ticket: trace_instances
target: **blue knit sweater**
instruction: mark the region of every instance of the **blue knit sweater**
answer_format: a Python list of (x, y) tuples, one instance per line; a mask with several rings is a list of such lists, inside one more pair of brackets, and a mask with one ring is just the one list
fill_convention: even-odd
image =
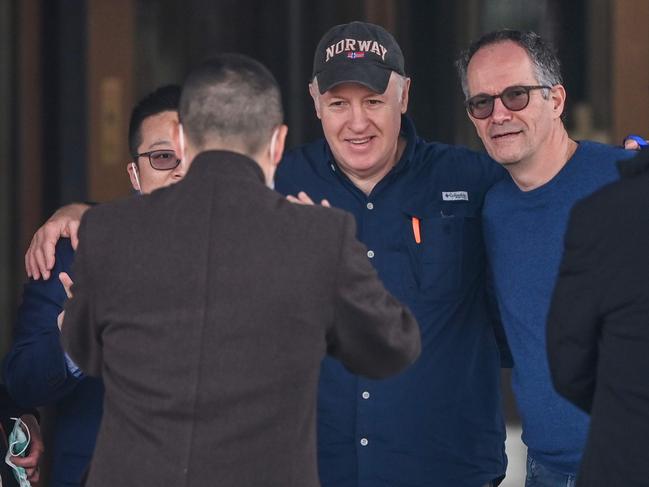
[(573, 156), (556, 176), (543, 186), (527, 192), (521, 191), (509, 176), (498, 183), (487, 193), (483, 213), (487, 250), (494, 274), (495, 287), (503, 322), (514, 361), (513, 388), (522, 421), (524, 442), (528, 447), (528, 452), (536, 461), (558, 472), (576, 473), (588, 429), (588, 417), (556, 393), (551, 382), (546, 353), (546, 318), (563, 250), (563, 239), (570, 211), (575, 202), (619, 177), (614, 162), (634, 154), (622, 149), (591, 142), (581, 142)]

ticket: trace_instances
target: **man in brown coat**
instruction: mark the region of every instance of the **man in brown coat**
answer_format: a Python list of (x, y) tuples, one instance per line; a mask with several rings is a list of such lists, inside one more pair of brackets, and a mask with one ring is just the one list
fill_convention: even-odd
[(277, 82), (262, 65), (242, 55), (223, 55), (193, 70), (184, 85), (180, 109), (185, 160), (193, 163), (184, 181), (148, 195), (99, 206), (87, 212), (81, 224), (75, 267), (74, 298), (67, 303), (63, 339), (66, 350), (85, 373), (103, 377), (106, 390), (103, 419), (87, 485), (92, 486), (190, 485), (307, 487), (318, 485), (315, 446), (316, 389), (321, 359), (328, 353), (338, 358), (350, 371), (376, 379), (397, 373), (415, 360), (420, 350), (419, 329), (411, 314), (385, 291), (355, 235), (353, 217), (341, 211), (292, 204), (268, 188), (283, 151), (286, 133)]

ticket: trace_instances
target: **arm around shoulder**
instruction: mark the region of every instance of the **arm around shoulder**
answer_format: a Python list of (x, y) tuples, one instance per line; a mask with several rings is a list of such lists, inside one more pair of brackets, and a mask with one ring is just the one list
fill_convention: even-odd
[[(47, 280), (30, 280), (25, 286), (14, 329), (14, 340), (5, 360), (3, 373), (5, 382), (11, 394), (21, 405), (34, 407), (53, 403), (70, 392), (76, 385), (79, 379), (71, 375), (66, 365), (65, 356), (60, 343), (60, 333), (57, 324), (57, 316), (62, 310), (67, 295), (57, 277)], [(69, 271), (73, 257), (73, 251), (69, 240), (65, 239), (57, 243), (55, 272)]]
[(35, 233), (25, 256), (25, 266), (28, 277), (38, 280), (41, 276), (45, 280), (50, 279), (50, 272), (55, 263), (55, 248), (60, 237), (69, 238), (75, 250), (79, 241), (77, 235), (80, 220), (90, 205), (83, 203), (74, 203), (58, 209)]

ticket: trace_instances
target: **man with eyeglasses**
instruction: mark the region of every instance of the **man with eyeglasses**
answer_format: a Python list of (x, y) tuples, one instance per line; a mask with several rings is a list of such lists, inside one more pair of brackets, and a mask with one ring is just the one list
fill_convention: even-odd
[[(61, 272), (70, 273), (76, 243), (66, 238), (56, 244), (54, 265), (51, 279), (31, 280), (26, 284), (14, 331), (14, 341), (4, 363), (4, 379), (10, 394), (18, 404), (31, 407), (54, 405), (56, 423), (53, 442), (49, 448), (52, 452), (53, 460), (48, 485), (55, 487), (80, 485), (81, 478), (91, 458), (102, 413), (103, 385), (99, 379), (84, 376), (71, 359), (64, 353), (60, 343), (60, 330), (56, 321), (67, 295), (58, 277)], [(181, 89), (177, 86), (167, 86), (158, 89), (140, 101), (132, 111), (129, 129), (129, 148), (133, 159), (126, 166), (134, 190), (145, 194), (178, 181), (186, 174), (187, 166), (178, 159), (174, 141), (178, 123), (178, 106)], [(82, 213), (88, 206), (79, 204), (65, 209), (71, 213)], [(72, 232), (76, 240), (76, 222), (71, 222)]]
[(574, 203), (609, 182), (618, 178), (615, 162), (635, 154), (619, 148), (587, 141), (571, 140), (561, 119), (566, 98), (557, 57), (549, 45), (534, 33), (504, 30), (486, 34), (471, 45), (457, 62), (468, 114), (489, 155), (507, 170), (508, 175), (488, 192), (482, 212), (487, 252), (494, 276), (496, 294), (509, 345), (514, 359), (513, 388), (522, 419), (523, 439), (528, 448), (526, 487), (573, 486), (585, 441), (588, 424), (588, 416), (558, 395), (552, 386), (546, 353), (546, 319), (562, 253), (563, 238), (569, 213)]

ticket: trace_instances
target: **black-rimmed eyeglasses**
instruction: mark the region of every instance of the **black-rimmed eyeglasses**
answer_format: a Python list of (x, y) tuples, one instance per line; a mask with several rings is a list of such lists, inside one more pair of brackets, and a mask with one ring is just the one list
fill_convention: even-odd
[(175, 151), (171, 150), (155, 150), (136, 154), (136, 158), (143, 157), (147, 157), (152, 168), (156, 170), (166, 171), (175, 169), (180, 164), (181, 160), (176, 155)]
[(524, 109), (528, 106), (530, 98), (529, 92), (533, 90), (544, 89), (553, 89), (549, 86), (534, 85), (536, 86), (519, 85), (521, 86), (510, 86), (505, 89), (499, 94), (495, 95), (479, 94), (468, 99), (464, 102), (467, 110), (472, 117), (478, 119), (486, 119), (492, 114), (494, 107), (495, 99), (500, 98), (504, 106), (511, 111), (520, 111)]

